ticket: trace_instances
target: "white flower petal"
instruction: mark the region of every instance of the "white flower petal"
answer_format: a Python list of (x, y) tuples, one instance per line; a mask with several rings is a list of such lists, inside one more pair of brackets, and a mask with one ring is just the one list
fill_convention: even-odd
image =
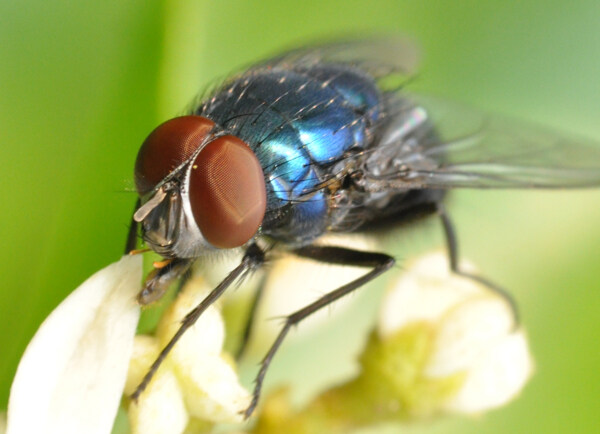
[(444, 410), (465, 413), (475, 413), (503, 405), (515, 397), (522, 389), (532, 372), (532, 362), (524, 332), (514, 329), (514, 314), (506, 300), (482, 284), (450, 272), (446, 256), (440, 253), (425, 256), (407, 269), (404, 274), (393, 282), (382, 304), (379, 326), (379, 332), (382, 338), (393, 336), (411, 323), (426, 322), (434, 333), (429, 357), (426, 363), (418, 366), (424, 378), (442, 382), (454, 375), (464, 376), (464, 380), (454, 394), (440, 403)]
[[(228, 327), (228, 332), (232, 331), (229, 327), (235, 327), (237, 321), (228, 316), (247, 312), (253, 301), (258, 287), (262, 283), (264, 272), (262, 268), (247, 275), (241, 280), (236, 281), (231, 287), (227, 289), (221, 298), (214, 303), (219, 308), (220, 308), (225, 317), (225, 321)], [(194, 268), (194, 275), (202, 276), (206, 282), (207, 287), (211, 290), (215, 288), (225, 279), (228, 274), (240, 264), (243, 256), (240, 252), (229, 252), (229, 254), (220, 255), (216, 257), (209, 256), (202, 261), (197, 263)], [(228, 322), (232, 319), (232, 323)]]
[[(406, 271), (401, 273), (389, 283), (389, 289), (384, 298), (380, 315), (378, 329), (381, 336), (385, 337), (413, 322), (423, 320), (428, 321), (438, 319), (447, 309), (472, 296), (481, 293), (481, 285), (470, 279), (458, 276), (450, 271), (446, 254), (439, 251), (422, 257), (412, 264), (408, 264)], [(462, 269), (472, 269), (471, 264), (465, 263)]]
[(193, 275), (201, 275), (205, 280), (211, 289), (217, 286), (228, 274), (230, 272), (240, 264), (243, 256), (242, 250), (229, 252), (213, 257), (214, 256), (209, 256), (198, 262), (194, 266), (196, 271)]
[(140, 288), (142, 265), (141, 256), (125, 256), (118, 262), (110, 265), (92, 276), (63, 301), (43, 323), (28, 346), (21, 360), (12, 386), (8, 410), (8, 434), (41, 433), (110, 433), (120, 401), (139, 315), (139, 308), (134, 298)]
[(197, 359), (179, 360), (173, 366), (182, 388), (189, 412), (193, 416), (205, 420), (216, 422), (241, 422), (243, 418), (242, 412), (247, 408), (250, 402), (250, 394), (239, 382), (237, 374), (230, 364), (220, 356), (201, 355)]
[[(272, 320), (292, 313), (308, 305), (327, 293), (365, 274), (366, 268), (325, 264), (291, 255), (282, 257), (270, 266), (261, 302), (254, 320), (253, 337), (260, 336), (259, 342), (253, 339), (251, 352), (261, 354), (268, 348), (280, 329), (281, 322)], [(345, 297), (331, 305), (313, 314), (304, 320), (298, 328), (298, 334), (309, 332), (317, 328), (325, 321), (330, 321), (333, 313), (341, 312), (353, 297)], [(374, 249), (373, 240), (357, 235), (345, 236), (338, 235), (325, 237), (319, 240), (319, 244), (345, 247), (368, 251)]]
[[(242, 420), (241, 412), (249, 405), (249, 394), (239, 383), (237, 374), (231, 366), (221, 355), (225, 332), (223, 320), (219, 311), (214, 306), (210, 306), (183, 336), (172, 350), (167, 361), (177, 377), (182, 389), (187, 407), (192, 416), (205, 420), (217, 422), (233, 422)], [(158, 340), (163, 347), (178, 329), (183, 318), (205, 298), (211, 289), (202, 277), (196, 277), (186, 285), (175, 301), (165, 313), (161, 320), (157, 330)]]
[[(157, 372), (148, 386), (138, 399), (136, 403), (131, 401), (128, 412), (131, 430), (132, 434), (160, 434), (165, 433), (174, 434), (183, 433), (188, 423), (189, 419), (180, 386), (174, 373), (169, 369), (162, 367)], [(160, 350), (157, 340), (149, 336), (136, 336), (133, 354), (130, 365), (125, 392), (130, 395), (141, 380), (149, 367), (158, 355)]]
[(446, 405), (447, 410), (464, 413), (477, 413), (504, 405), (512, 400), (518, 395), (533, 372), (533, 366), (526, 339), (522, 331), (506, 336), (477, 361), (477, 365), (470, 369), (464, 385), (459, 391)]
[(470, 369), (479, 362), (479, 359), (507, 337), (513, 331), (514, 321), (513, 314), (505, 300), (494, 294), (485, 288), (481, 289), (487, 292), (479, 296), (475, 296), (449, 310), (441, 320), (437, 328), (438, 331), (434, 345), (434, 352), (425, 370), (425, 374), (431, 376), (443, 376), (450, 375), (462, 370)]
[[(209, 306), (202, 314), (193, 326), (188, 329), (171, 352), (170, 356), (172, 360), (186, 360), (203, 355), (217, 355), (221, 353), (225, 337), (225, 330), (223, 321), (219, 311), (213, 306)], [(162, 346), (166, 345), (180, 327), (182, 319), (207, 296), (211, 289), (203, 278), (199, 276), (191, 279), (186, 285), (162, 317), (157, 329), (156, 335)]]

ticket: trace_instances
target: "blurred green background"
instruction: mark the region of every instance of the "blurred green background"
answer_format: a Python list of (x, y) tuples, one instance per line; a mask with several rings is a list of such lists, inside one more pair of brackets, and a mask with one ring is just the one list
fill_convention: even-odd
[[(0, 4), (0, 163), (3, 189), (0, 264), (0, 409), (6, 407), (10, 383), (22, 351), (45, 316), (87, 276), (120, 257), (135, 197), (131, 191), (133, 163), (140, 143), (157, 123), (176, 114), (210, 81), (288, 45), (327, 36), (372, 32), (401, 32), (414, 37), (421, 44), (425, 58), (415, 88), (600, 139), (600, 4), (597, 0), (563, 1), (421, 1), (181, 1), (69, 2), (32, 0), (20, 3), (4, 0)], [(459, 192), (450, 207), (456, 220), (463, 254), (478, 264), (485, 274), (511, 290), (518, 297), (538, 371), (520, 398), (505, 408), (475, 419), (451, 418), (410, 426), (408, 432), (596, 432), (600, 410), (600, 293), (600, 192)], [(400, 258), (410, 258), (424, 246), (441, 245), (442, 239), (437, 223), (398, 237)], [(319, 365), (316, 346), (306, 361), (308, 368)]]

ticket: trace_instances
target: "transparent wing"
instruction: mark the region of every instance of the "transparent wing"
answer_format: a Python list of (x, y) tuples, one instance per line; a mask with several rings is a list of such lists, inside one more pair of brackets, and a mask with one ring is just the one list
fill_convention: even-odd
[(420, 60), (420, 52), (415, 42), (406, 37), (395, 36), (373, 37), (363, 39), (343, 40), (294, 49), (283, 54), (274, 57), (258, 64), (257, 68), (281, 66), (292, 70), (295, 64), (305, 67), (315, 64), (326, 63), (346, 64), (358, 67), (375, 79), (388, 79), (396, 75), (403, 76), (411, 76), (415, 74)]
[(399, 135), (396, 141), (388, 140), (386, 147), (397, 149), (393, 156), (394, 164), (387, 166), (392, 168), (372, 176), (368, 180), (373, 188), (379, 189), (392, 188), (528, 188), (579, 188), (600, 186), (600, 143), (497, 115), (487, 114), (459, 104), (432, 98), (411, 95), (396, 97), (406, 106), (407, 98), (412, 111), (408, 118), (405, 109), (389, 115), (403, 118), (402, 125), (412, 122), (427, 123), (432, 133), (420, 139), (413, 140), (413, 145), (406, 146), (407, 136)]

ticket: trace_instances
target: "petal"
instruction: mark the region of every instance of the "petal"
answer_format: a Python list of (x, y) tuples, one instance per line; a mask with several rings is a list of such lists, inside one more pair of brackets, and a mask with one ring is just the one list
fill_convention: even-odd
[(441, 377), (454, 374), (463, 370), (470, 370), (479, 363), (482, 357), (486, 357), (489, 352), (512, 332), (514, 323), (513, 314), (505, 300), (483, 287), (481, 287), (481, 295), (472, 297), (449, 310), (438, 323), (436, 337), (432, 356), (425, 370), (425, 375)]
[[(279, 331), (281, 326), (281, 322), (272, 320), (292, 313), (308, 305), (327, 293), (365, 274), (366, 269), (359, 267), (343, 266), (320, 263), (312, 260), (289, 255), (281, 258), (271, 265), (267, 277), (261, 302), (254, 319), (253, 330), (253, 340), (251, 344), (250, 352), (257, 354), (263, 354), (268, 348)], [(328, 307), (308, 316), (298, 327), (298, 332), (287, 338), (291, 340), (302, 333), (309, 333), (315, 330), (325, 321), (331, 321), (332, 316), (342, 311), (354, 298), (344, 297)], [(334, 236), (330, 235), (319, 240), (320, 245), (342, 246), (359, 250), (373, 250), (374, 246), (372, 240), (358, 235)]]
[(250, 403), (250, 394), (239, 382), (237, 374), (227, 360), (220, 356), (200, 355), (198, 358), (174, 361), (174, 370), (179, 380), (190, 415), (200, 419), (216, 422), (243, 422), (243, 412)]
[(63, 301), (42, 324), (29, 344), (21, 360), (12, 386), (8, 409), (8, 434), (41, 432), (48, 433), (110, 433), (119, 404), (125, 380), (135, 332), (139, 316), (139, 308), (134, 298), (141, 287), (141, 256), (124, 256), (119, 262), (112, 264), (93, 275)]
[[(258, 288), (263, 283), (264, 270), (261, 268), (246, 275), (231, 286), (215, 304), (219, 307), (225, 324), (226, 332), (224, 347), (233, 353), (239, 351), (243, 341), (248, 321), (256, 296)], [(227, 254), (207, 257), (197, 263), (194, 268), (194, 275), (202, 276), (211, 290), (219, 285), (231, 271), (242, 262), (242, 253), (235, 251)]]
[[(201, 275), (206, 280), (207, 284), (211, 289), (215, 287), (235, 268), (241, 263), (243, 256), (241, 252), (235, 250), (222, 255), (217, 255), (216, 257), (208, 256), (194, 265), (195, 270), (194, 275)], [(231, 291), (227, 291), (228, 294)]]
[(399, 278), (392, 283), (383, 303), (379, 326), (380, 337), (388, 338), (401, 330), (410, 330), (410, 324), (428, 324), (434, 332), (432, 345), (429, 351), (429, 358), (422, 367), (422, 375), (425, 380), (435, 382), (456, 377), (461, 378), (460, 386), (439, 404), (444, 410), (465, 413), (475, 413), (503, 405), (515, 397), (531, 376), (532, 364), (524, 332), (514, 330), (514, 314), (505, 299), (485, 286), (470, 279), (451, 273), (446, 256), (439, 253), (426, 256), (416, 262)]
[[(158, 434), (167, 433), (174, 434), (183, 433), (188, 423), (189, 418), (180, 387), (176, 377), (172, 370), (162, 367), (157, 372), (146, 389), (135, 402), (130, 402), (128, 413), (132, 434)], [(158, 355), (160, 348), (156, 339), (149, 336), (136, 336), (133, 353), (127, 378), (127, 384), (124, 392), (129, 395), (145, 374), (148, 368)]]
[[(378, 330), (381, 336), (385, 337), (393, 334), (398, 330), (412, 323), (419, 321), (437, 321), (443, 313), (456, 304), (482, 292), (481, 285), (470, 279), (458, 276), (450, 271), (447, 256), (441, 252), (436, 252), (422, 257), (411, 264), (409, 263), (405, 272), (401, 273), (389, 283), (388, 290), (383, 300), (379, 318)], [(473, 266), (465, 262), (462, 269), (471, 270)]]
[[(170, 356), (172, 360), (195, 358), (198, 354), (207, 355), (217, 355), (221, 353), (225, 335), (224, 324), (220, 313), (215, 306), (209, 306), (198, 319), (195, 324), (186, 331), (172, 350)], [(166, 311), (161, 319), (157, 329), (156, 335), (161, 345), (166, 345), (181, 326), (181, 322), (189, 312), (202, 302), (212, 289), (200, 275), (191, 279), (185, 286), (176, 299)]]
[[(236, 372), (221, 355), (224, 338), (224, 324), (219, 310), (214, 306), (210, 306), (184, 335), (172, 350), (167, 362), (171, 365), (181, 385), (186, 403), (191, 415), (204, 420), (233, 422), (243, 420), (239, 413), (249, 405), (249, 394), (239, 383)], [(206, 297), (210, 289), (203, 277), (196, 277), (188, 283), (162, 318), (157, 331), (157, 339), (164, 346), (178, 329), (183, 318)]]
[(446, 408), (451, 411), (463, 413), (477, 413), (501, 406), (516, 398), (530, 377), (533, 372), (533, 365), (526, 338), (523, 332), (518, 332), (506, 336), (477, 361), (479, 362), (469, 370), (466, 380), (459, 392), (446, 404)]

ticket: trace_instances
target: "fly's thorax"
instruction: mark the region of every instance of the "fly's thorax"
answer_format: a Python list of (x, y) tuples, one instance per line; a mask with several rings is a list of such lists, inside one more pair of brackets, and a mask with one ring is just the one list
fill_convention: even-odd
[(335, 164), (356, 149), (363, 149), (372, 136), (371, 128), (380, 118), (380, 93), (372, 78), (350, 65), (334, 65), (306, 64), (295, 68), (277, 67), (254, 70), (226, 84), (194, 112), (211, 118), (248, 143), (259, 159), (264, 170), (267, 194), (267, 209), (261, 231), (265, 234), (285, 243), (304, 244), (313, 240), (327, 231), (330, 226), (332, 205), (330, 183), (340, 173)]
[[(261, 230), (262, 233), (278, 241), (293, 245), (305, 245), (327, 232), (330, 208), (328, 191), (318, 187), (318, 183), (314, 183), (314, 179), (318, 179), (318, 171), (314, 171), (311, 176), (316, 176), (296, 186), (289, 185), (280, 180), (271, 179), (267, 186), (269, 202)], [(286, 194), (288, 198), (284, 197), (282, 191)]]

